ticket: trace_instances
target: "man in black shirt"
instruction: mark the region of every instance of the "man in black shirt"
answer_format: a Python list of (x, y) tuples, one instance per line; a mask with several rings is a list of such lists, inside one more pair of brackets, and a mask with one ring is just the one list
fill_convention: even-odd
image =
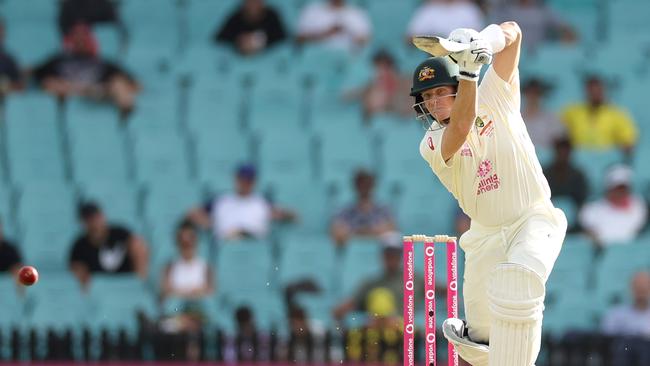
[(554, 141), (554, 160), (542, 170), (547, 179), (553, 196), (565, 196), (571, 198), (574, 202), (577, 208), (582, 207), (589, 193), (589, 188), (588, 183), (582, 171), (573, 165), (571, 162), (572, 144), (567, 137), (560, 137)]
[(85, 230), (75, 241), (70, 256), (70, 266), (71, 270), (79, 280), (83, 286), (87, 286), (91, 273), (136, 273), (140, 278), (145, 278), (148, 270), (148, 250), (143, 240), (125, 228), (107, 223), (105, 217), (99, 207), (93, 203), (85, 203), (79, 207), (79, 218), (83, 225)]
[(20, 254), (16, 248), (12, 243), (5, 239), (3, 233), (1, 223), (0, 224), (0, 273), (9, 272), (16, 273), (20, 267), (22, 262)]
[(286, 38), (286, 33), (283, 25), (276, 11), (272, 8), (265, 5), (264, 0), (243, 0), (243, 4), (232, 13), (228, 18), (225, 23), (215, 35), (215, 41), (229, 44), (242, 54), (249, 55), (257, 53)]

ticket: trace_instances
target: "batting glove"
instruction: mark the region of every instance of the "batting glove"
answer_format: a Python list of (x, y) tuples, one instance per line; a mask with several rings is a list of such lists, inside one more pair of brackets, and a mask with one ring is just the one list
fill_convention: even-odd
[(478, 81), (481, 69), (483, 65), (491, 63), (492, 59), (492, 51), (489, 42), (476, 33), (476, 37), (471, 39), (470, 44), (470, 48), (464, 51), (449, 55), (450, 58), (459, 65), (459, 78), (465, 80), (474, 81)]

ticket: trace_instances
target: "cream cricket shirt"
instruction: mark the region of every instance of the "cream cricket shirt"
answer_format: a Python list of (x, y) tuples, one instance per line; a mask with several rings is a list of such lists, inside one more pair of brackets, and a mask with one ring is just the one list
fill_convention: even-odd
[(497, 226), (506, 225), (520, 217), (526, 210), (535, 204), (550, 199), (550, 189), (544, 176), (533, 146), (520, 113), (520, 102), (518, 73), (512, 85), (503, 81), (490, 66), (478, 88), (477, 100), (478, 108), (476, 121), (464, 145), (445, 163), (442, 157), (440, 147), (444, 129), (427, 132), (420, 145), (420, 153), (444, 185), (454, 196), (465, 213), (473, 220), (484, 226)]

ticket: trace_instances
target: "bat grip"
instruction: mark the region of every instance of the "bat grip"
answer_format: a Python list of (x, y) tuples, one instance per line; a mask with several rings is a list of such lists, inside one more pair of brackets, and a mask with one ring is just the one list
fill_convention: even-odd
[(495, 54), (503, 50), (505, 46), (505, 36), (500, 26), (495, 24), (490, 24), (479, 33), (483, 38), (489, 42), (492, 48), (493, 53)]

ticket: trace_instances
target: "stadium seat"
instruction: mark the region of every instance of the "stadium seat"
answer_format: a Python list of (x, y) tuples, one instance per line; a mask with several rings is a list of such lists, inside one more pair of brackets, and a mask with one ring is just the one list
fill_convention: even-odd
[(80, 186), (80, 195), (83, 200), (96, 202), (102, 209), (110, 222), (125, 225), (130, 228), (137, 231), (140, 217), (139, 216), (140, 191), (137, 186), (118, 180), (101, 180), (97, 181), (90, 181)]
[(280, 185), (291, 184), (292, 181), (308, 182), (314, 178), (314, 159), (315, 157), (313, 152), (314, 138), (310, 135), (296, 129), (287, 129), (280, 131), (275, 130), (271, 127), (271, 131), (259, 133), (256, 145), (262, 184), (269, 183)]
[(180, 125), (179, 121), (178, 102), (179, 97), (173, 82), (170, 82), (164, 91), (149, 90), (138, 95), (135, 109), (129, 117), (128, 126), (130, 132), (134, 135), (146, 134), (164, 132), (174, 132), (179, 130)]
[(92, 317), (90, 321), (91, 328), (95, 330), (104, 329), (114, 332), (124, 328), (131, 337), (135, 337), (138, 330), (137, 313), (141, 312), (150, 317), (157, 315), (154, 296), (146, 286), (145, 282), (133, 275), (123, 274), (125, 275), (94, 275), (90, 283), (89, 302), (92, 306)]
[(34, 224), (27, 226), (23, 226), (23, 233), (21, 245), (21, 250), (26, 262), (31, 264), (42, 270), (47, 270), (66, 271), (68, 267), (70, 252), (74, 243), (75, 236), (79, 234), (76, 223), (69, 218), (51, 219), (52, 220), (39, 224)]
[[(160, 182), (149, 187), (145, 195), (144, 204), (144, 217), (151, 229), (165, 231), (158, 234), (166, 237), (173, 238), (173, 234), (176, 227), (191, 207), (203, 205), (203, 198), (197, 184), (189, 181), (180, 181), (174, 181)], [(152, 243), (153, 247), (158, 244)]]
[(547, 283), (547, 291), (548, 295), (558, 297), (564, 294), (569, 296), (572, 291), (587, 291), (594, 268), (593, 266), (594, 256), (594, 245), (590, 239), (583, 235), (570, 234), (566, 236), (564, 243)]
[(122, 35), (119, 29), (116, 25), (105, 25), (99, 24), (94, 26), (93, 27), (93, 32), (98, 41), (100, 54), (105, 57), (111, 60), (116, 60), (120, 59), (124, 50), (122, 39)]
[(376, 119), (372, 121), (373, 125), (378, 124), (391, 124), (395, 125), (382, 135), (382, 148), (381, 150), (382, 166), (381, 173), (382, 179), (389, 181), (398, 181), (410, 179), (415, 174), (419, 176), (425, 171), (429, 169), (428, 164), (422, 158), (419, 151), (419, 145), (425, 131), (414, 122), (409, 125), (405, 125), (402, 120), (382, 119)]
[[(19, 65), (28, 65), (32, 67), (38, 66), (60, 49), (60, 44), (59, 35), (53, 18), (49, 19), (43, 19), (36, 21), (24, 21), (17, 22), (11, 21), (6, 28), (6, 47), (15, 57)], [(34, 4), (24, 13), (27, 13), (33, 9), (40, 9), (41, 5), (36, 5), (36, 1), (29, 1)], [(9, 20), (11, 17), (5, 14), (5, 18)], [(43, 8), (50, 8), (47, 5)], [(33, 41), (38, 39), (38, 43)]]
[(319, 147), (320, 181), (326, 184), (333, 184), (340, 187), (347, 185), (356, 170), (361, 168), (370, 169), (377, 166), (376, 141), (366, 133), (349, 125), (346, 135), (336, 129), (321, 134), (318, 145)]
[(630, 280), (634, 273), (648, 268), (650, 260), (650, 251), (647, 244), (635, 243), (626, 243), (607, 246), (596, 263), (595, 274), (595, 291), (594, 302), (600, 306), (605, 307), (615, 303), (627, 300), (629, 296), (629, 288)]
[(166, 180), (187, 180), (189, 177), (189, 161), (187, 157), (187, 148), (184, 137), (177, 134), (167, 133), (160, 133), (134, 137), (132, 143), (134, 150), (137, 182), (142, 183), (153, 183)]
[(279, 283), (282, 290), (289, 284), (304, 280), (310, 280), (317, 284), (320, 289), (320, 294), (328, 294), (335, 288), (334, 275), (336, 271), (336, 260), (335, 245), (328, 236), (322, 235), (304, 235), (289, 235), (285, 238), (281, 239), (280, 248), (281, 255), (279, 261)]
[(576, 223), (578, 214), (578, 208), (575, 203), (570, 197), (564, 196), (560, 196), (558, 197), (552, 197), (553, 205), (557, 208), (561, 209), (564, 213), (567, 219), (569, 228), (573, 227)]
[(15, 232), (15, 225), (13, 211), (14, 200), (13, 195), (13, 191), (10, 187), (0, 184), (0, 224), (2, 231), (5, 236), (12, 237)]
[(356, 290), (366, 281), (375, 277), (383, 273), (382, 254), (382, 245), (378, 240), (370, 239), (361, 239), (353, 238), (347, 242), (343, 250), (343, 256), (340, 263), (338, 271), (340, 278), (339, 277), (338, 298), (347, 298), (353, 295)]
[(18, 223), (22, 225), (27, 224), (41, 225), (53, 220), (76, 220), (75, 202), (77, 197), (74, 188), (64, 183), (54, 182), (33, 181), (22, 184), (17, 204), (17, 217)]
[[(270, 197), (271, 196), (272, 202), (280, 207), (289, 209), (293, 211), (297, 214), (298, 220), (295, 224), (293, 222), (287, 229), (300, 232), (321, 234), (326, 232), (330, 220), (335, 208), (332, 201), (332, 193), (330, 189), (324, 185), (307, 181), (297, 180), (291, 183), (287, 182), (281, 185), (272, 185)], [(308, 185), (309, 189), (305, 189)]]
[(556, 336), (560, 336), (569, 330), (573, 330), (594, 331), (599, 328), (597, 320), (598, 313), (594, 305), (592, 293), (582, 290), (574, 290), (559, 299), (557, 303), (547, 308), (544, 314), (544, 323), (543, 327), (544, 331)]
[(408, 186), (404, 186), (405, 188), (399, 199), (396, 212), (400, 229), (404, 232), (409, 233), (429, 233), (433, 234), (448, 233), (454, 233), (454, 219), (458, 210), (458, 205), (453, 198), (442, 185), (438, 183), (431, 177), (424, 179), (414, 179), (404, 180), (404, 182), (408, 181)]
[(604, 183), (606, 172), (612, 165), (623, 162), (624, 157), (621, 151), (617, 150), (603, 151), (594, 151), (577, 149), (573, 151), (572, 159), (577, 166), (582, 169), (590, 185), (590, 196), (595, 198), (600, 196), (604, 189)]
[(236, 167), (243, 162), (251, 161), (252, 153), (252, 143), (250, 138), (245, 134), (235, 131), (226, 128), (220, 131), (215, 129), (213, 133), (198, 133), (193, 137), (194, 141), (193, 146), (196, 158), (194, 159), (197, 165), (198, 181), (205, 184), (217, 191), (230, 190), (234, 183), (234, 175)]

